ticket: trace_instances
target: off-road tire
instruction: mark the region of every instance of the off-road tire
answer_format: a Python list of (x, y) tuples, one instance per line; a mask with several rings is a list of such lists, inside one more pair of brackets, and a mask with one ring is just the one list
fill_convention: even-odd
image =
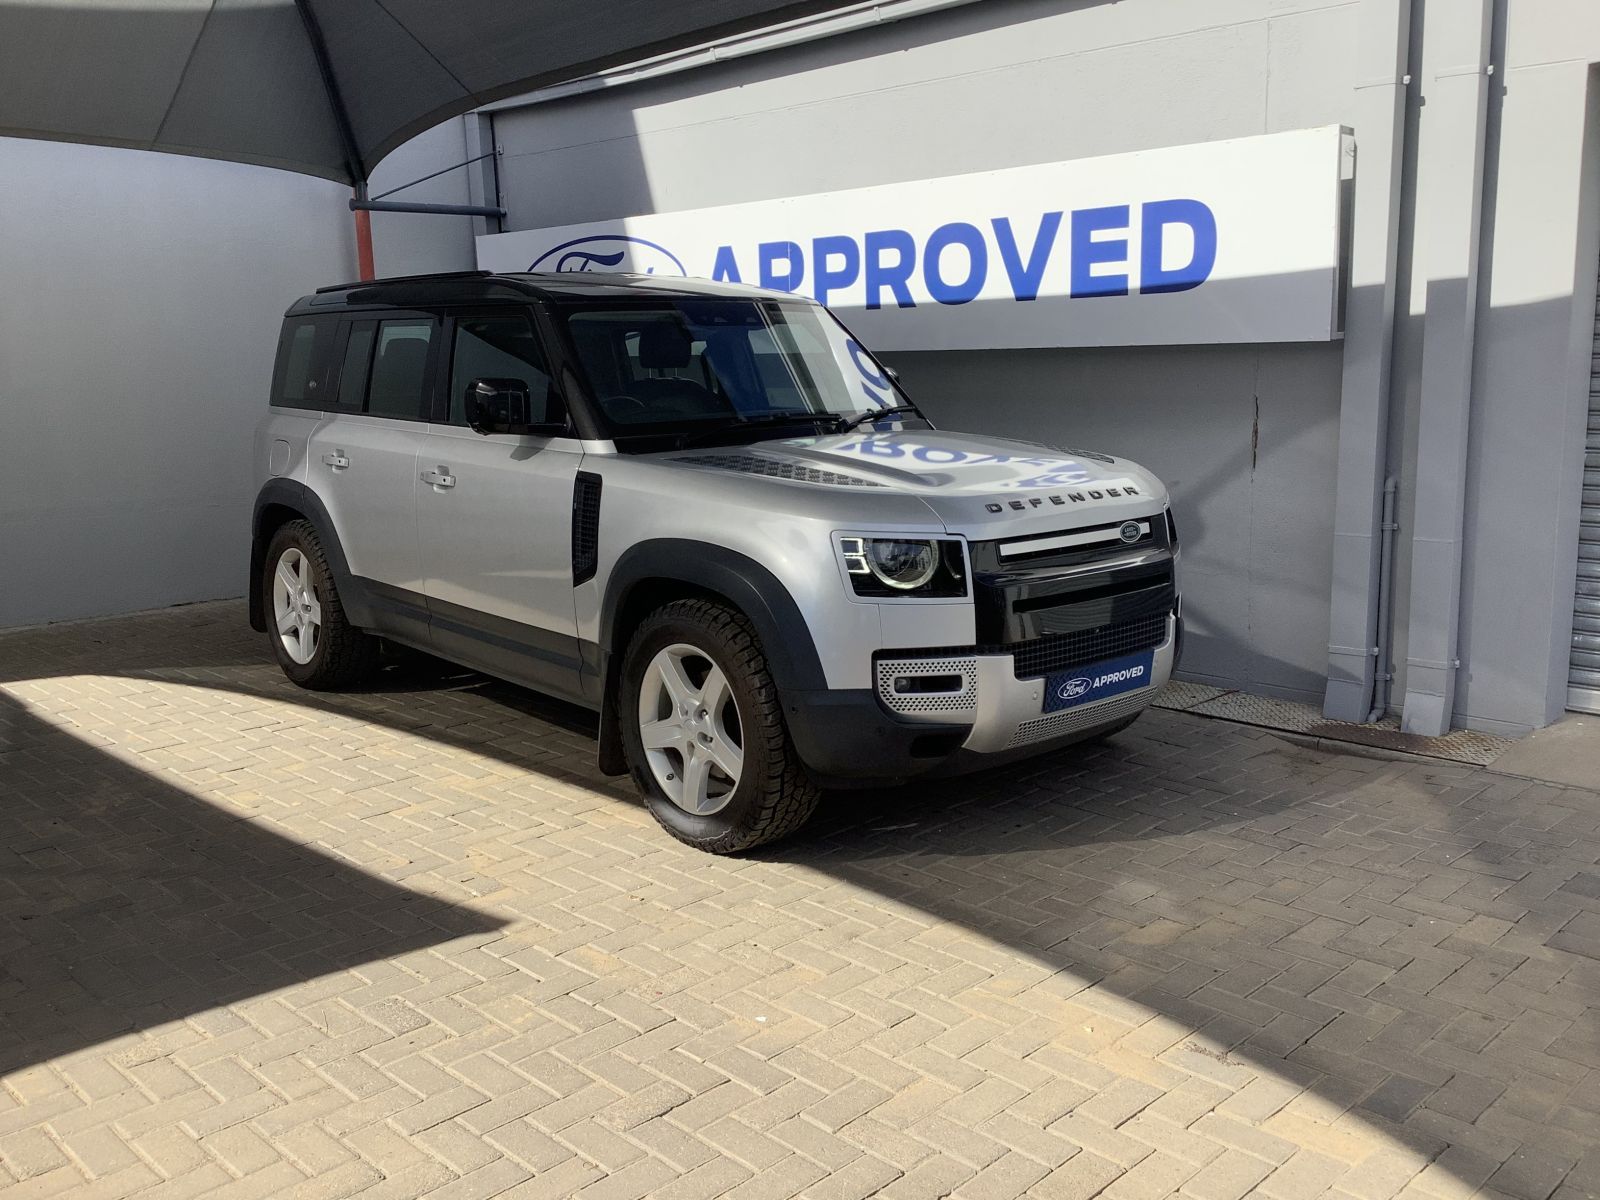
[[(635, 631), (624, 657), (618, 701), (625, 753), (631, 775), (652, 815), (672, 836), (693, 847), (714, 854), (731, 854), (781, 839), (799, 829), (813, 813), (821, 795), (802, 766), (784, 725), (780, 698), (754, 628), (740, 612), (710, 601), (696, 599), (671, 602), (648, 616)], [(658, 651), (677, 642), (692, 645), (717, 664), (726, 675), (739, 711), (745, 763), (732, 799), (720, 811), (706, 816), (688, 812), (665, 797), (648, 764), (639, 729), (639, 694), (645, 672)]]
[[(294, 683), (309, 690), (330, 691), (353, 687), (368, 678), (378, 663), (380, 640), (351, 625), (346, 617), (320, 538), (311, 522), (302, 519), (288, 522), (279, 528), (270, 540), (258, 585), (261, 589), (273, 653), (284, 673)], [(288, 655), (273, 624), (273, 580), (280, 557), (291, 547), (298, 549), (311, 566), (317, 599), (321, 606), (322, 618), (318, 647), (307, 664), (297, 663)]]

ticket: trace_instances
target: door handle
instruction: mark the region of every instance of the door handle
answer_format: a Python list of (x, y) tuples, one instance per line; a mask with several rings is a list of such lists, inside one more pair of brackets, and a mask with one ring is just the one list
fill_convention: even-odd
[(337, 470), (348, 468), (350, 464), (350, 460), (340, 448), (322, 455), (322, 462)]
[(423, 481), (439, 489), (454, 487), (456, 483), (455, 477), (447, 472), (445, 468), (441, 467), (437, 469), (424, 470), (421, 476)]

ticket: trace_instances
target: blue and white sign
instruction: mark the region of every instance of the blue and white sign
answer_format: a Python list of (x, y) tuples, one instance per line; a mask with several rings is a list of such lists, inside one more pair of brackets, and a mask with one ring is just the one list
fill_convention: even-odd
[(1328, 340), (1336, 335), (1340, 177), (1349, 150), (1338, 126), (755, 202), (479, 237), (479, 266), (498, 271), (631, 271), (739, 282), (808, 295), (832, 306), (875, 349), (943, 349)]
[(1076, 670), (1056, 673), (1046, 679), (1042, 707), (1045, 714), (1091, 703), (1146, 686), (1152, 682), (1153, 650), (1109, 660)]

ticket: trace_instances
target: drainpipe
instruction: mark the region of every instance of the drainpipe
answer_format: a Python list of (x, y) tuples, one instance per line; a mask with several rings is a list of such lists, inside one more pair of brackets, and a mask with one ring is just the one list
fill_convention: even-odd
[(1331, 719), (1361, 723), (1374, 707), (1386, 622), (1379, 619), (1380, 598), (1389, 572), (1380, 553), (1384, 517), (1380, 517), (1387, 467), (1402, 184), (1411, 44), (1411, 0), (1361, 0), (1358, 16), (1357, 79), (1352, 115), (1357, 152), (1346, 295), (1333, 544), (1327, 684), (1323, 712)]
[(1395, 519), (1398, 479), (1391, 475), (1384, 483), (1382, 508), (1377, 637), (1373, 706), (1365, 718), (1368, 725), (1381, 720), (1387, 711), (1393, 673), (1391, 663), (1392, 639), (1392, 571), (1394, 540), (1398, 525)]
[(1405, 732), (1440, 737), (1450, 729), (1459, 670), (1459, 623), (1469, 424), (1478, 283), (1493, 10), (1496, 0), (1429, 0), (1425, 29), (1436, 68), (1421, 117), (1418, 152), (1418, 202), (1417, 275), (1426, 283), (1412, 549), (1407, 685), (1401, 725)]

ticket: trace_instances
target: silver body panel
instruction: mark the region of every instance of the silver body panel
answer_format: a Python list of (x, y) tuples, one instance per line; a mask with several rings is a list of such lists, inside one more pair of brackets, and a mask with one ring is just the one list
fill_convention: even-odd
[(391, 586), (422, 592), (423, 575), (416, 532), (417, 459), (427, 426), (418, 422), (347, 413), (325, 413), (310, 435), (306, 459), (306, 484), (321, 498), (335, 525), (351, 569), (357, 574)]
[[(425, 593), (430, 598), (569, 636), (575, 631), (574, 597), (571, 582), (571, 502), (574, 480), (585, 455), (578, 440), (478, 434), (462, 426), (428, 425), (419, 457), (416, 521)], [(423, 481), (424, 471), (452, 480), (448, 487)]]
[[(927, 430), (762, 442), (749, 446), (587, 459), (585, 467), (605, 479), (597, 579), (578, 589), (578, 636), (597, 641), (601, 604), (610, 569), (630, 545), (651, 538), (690, 539), (722, 547), (756, 560), (777, 575), (797, 604), (812, 634), (830, 689), (874, 687), (872, 656), (881, 649), (971, 645), (976, 639), (973, 599), (868, 599), (853, 594), (835, 545), (839, 535), (959, 536), (974, 541), (1070, 532), (1089, 525), (1159, 517), (1168, 503), (1165, 489), (1154, 476), (1124, 459), (1111, 464), (1023, 443)], [(730, 456), (804, 467), (871, 482), (874, 486), (810, 482), (702, 464)], [(1088, 492), (1134, 486), (1136, 495), (1088, 499)], [(1085, 495), (1085, 500), (1056, 503), (1051, 496)]]
[[(480, 435), (462, 426), (273, 407), (257, 429), (257, 478), (302, 484), (324, 511), (354, 586), (391, 588), (383, 601), (413, 615), (398, 633), (385, 626), (376, 601), (366, 607), (376, 628), (486, 669), (510, 671), (493, 647), (533, 646), (532, 658), (567, 674), (553, 685), (562, 695), (604, 705), (605, 663), (625, 650), (627, 631), (607, 627), (632, 570), (630, 553), (670, 555), (678, 583), (695, 581), (697, 556), (708, 579), (731, 561), (786, 594), (781, 635), (816, 650), (802, 694), (831, 697), (905, 729), (928, 728), (977, 758), (1060, 742), (1107, 726), (1147, 705), (1173, 669), (1182, 624), (1175, 605), (1156, 646), (1165, 599), (1139, 610), (1150, 678), (1131, 690), (1048, 714), (1043, 709), (1050, 670), (1030, 665), (1037, 678), (1021, 678), (1012, 654), (979, 645), (977, 549), (1026, 592), (1040, 555), (1066, 554), (1065, 565), (1044, 569), (1046, 589), (1080, 589), (1079, 577), (1116, 570), (1128, 577), (1156, 575), (1176, 588), (1176, 554), (1166, 536), (1167, 491), (1156, 477), (1128, 460), (992, 437), (937, 431), (894, 417), (851, 432), (628, 454), (603, 438)], [(967, 594), (955, 598), (857, 595), (840, 538), (957, 538), (966, 559)], [(584, 525), (585, 565), (594, 543), (593, 574), (575, 585), (575, 485), (580, 472), (600, 478), (597, 537)], [(1110, 616), (1052, 624), (1007, 598), (1003, 644), (1075, 630), (1097, 635)], [(893, 680), (898, 676), (942, 676), (950, 694), (894, 695)]]

